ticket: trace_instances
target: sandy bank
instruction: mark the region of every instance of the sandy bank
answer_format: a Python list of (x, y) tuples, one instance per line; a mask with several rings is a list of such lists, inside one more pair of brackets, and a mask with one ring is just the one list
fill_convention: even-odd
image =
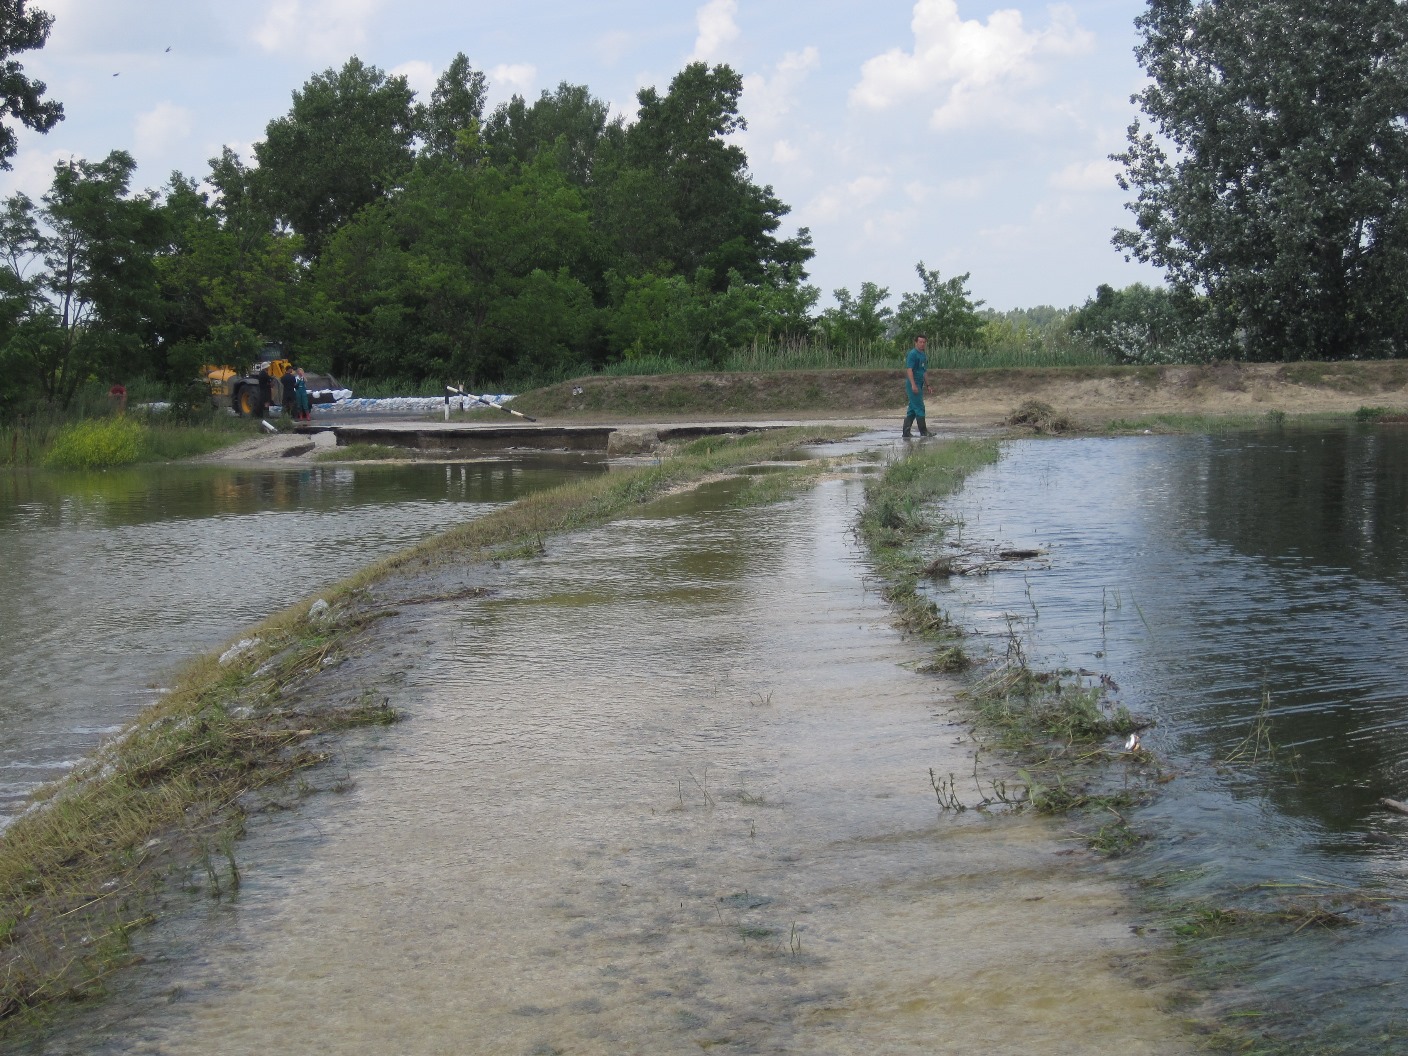
[[(1408, 360), (1340, 363), (1246, 364), (1231, 363), (1196, 366), (1136, 367), (1004, 368), (985, 370), (930, 370), (930, 416), (943, 421), (996, 425), (1025, 400), (1041, 400), (1080, 424), (1101, 428), (1112, 419), (1151, 414), (1246, 415), (1278, 410), (1287, 414), (1350, 413), (1365, 405), (1408, 408)], [(720, 420), (788, 416), (805, 418), (894, 420), (902, 417), (904, 402), (900, 371), (826, 370), (744, 374), (700, 374), (621, 378), (594, 377), (579, 379), (519, 396), (514, 405), (546, 421), (567, 423), (666, 421), (708, 413)]]

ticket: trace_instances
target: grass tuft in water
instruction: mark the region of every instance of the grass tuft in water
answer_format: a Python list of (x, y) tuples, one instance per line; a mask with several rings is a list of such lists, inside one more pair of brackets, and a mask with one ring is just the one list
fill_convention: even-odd
[[(1121, 705), (1110, 699), (1111, 685), (1103, 679), (1092, 684), (1069, 672), (1037, 672), (1027, 664), (1020, 639), (1012, 632), (1005, 658), (972, 683), (965, 696), (974, 711), (982, 739), (1010, 754), (1019, 768), (1020, 785), (985, 788), (974, 765), (979, 809), (998, 804), (1050, 814), (1083, 813), (1097, 825), (1087, 837), (1093, 849), (1111, 856), (1127, 852), (1139, 842), (1124, 813), (1142, 799), (1144, 789), (1160, 774), (1156, 758), (1136, 745), (1123, 751), (1117, 742), (1143, 725)], [(962, 644), (964, 633), (918, 585), (939, 559), (930, 556), (952, 526), (936, 509), (936, 500), (959, 486), (966, 473), (998, 457), (995, 446), (972, 445), (949, 452), (941, 448), (916, 452), (892, 464), (882, 478), (870, 485), (858, 528), (884, 581), (883, 591), (901, 628), (936, 645), (935, 655), (922, 669), (952, 674), (973, 664)], [(939, 808), (948, 812), (968, 809), (952, 776), (944, 777), (929, 772)], [(1121, 787), (1112, 787), (1111, 763), (1125, 762)]]
[(320, 736), (360, 726), (387, 724), (397, 717), (384, 701), (354, 701), (345, 706), (289, 707), (295, 686), (334, 659), (349, 635), (366, 625), (367, 617), (349, 615), (345, 621), (314, 626), (302, 618), (306, 606), (262, 624), (258, 644), (223, 664), (209, 656), (190, 666), (168, 695), (63, 781), (42, 790), (33, 806), (7, 829), (0, 843), (0, 913), (5, 938), (0, 947), (0, 1017), (39, 1021), (58, 1003), (101, 994), (104, 979), (128, 962), (128, 933), (153, 921), (166, 874), (194, 865), (203, 890), (216, 899), (237, 892), (242, 879), (234, 848), (244, 829), (244, 803), (327, 758), (314, 744)]

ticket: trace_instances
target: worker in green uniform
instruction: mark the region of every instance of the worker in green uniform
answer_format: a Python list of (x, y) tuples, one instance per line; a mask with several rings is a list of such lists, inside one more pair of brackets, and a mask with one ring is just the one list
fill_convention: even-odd
[(295, 373), (294, 389), (296, 405), (296, 416), (299, 420), (306, 421), (310, 420), (311, 400), (307, 385), (304, 368), (298, 367)]
[(906, 355), (906, 380), (907, 410), (902, 429), (902, 437), (908, 439), (912, 438), (911, 428), (917, 420), (920, 435), (926, 437), (930, 435), (927, 429), (924, 395), (926, 388), (925, 375), (927, 371), (926, 339), (925, 335), (917, 335), (914, 340), (914, 345)]

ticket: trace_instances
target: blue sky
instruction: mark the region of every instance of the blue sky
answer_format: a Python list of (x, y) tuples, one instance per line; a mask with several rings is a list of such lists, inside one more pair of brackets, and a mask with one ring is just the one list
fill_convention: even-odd
[(894, 301), (917, 286), (916, 261), (949, 275), (969, 271), (971, 292), (995, 308), (1080, 304), (1102, 283), (1156, 282), (1157, 271), (1125, 260), (1108, 244), (1113, 229), (1128, 219), (1108, 154), (1121, 148), (1142, 76), (1131, 54), (1142, 0), (1093, 0), (1056, 4), (947, 0), (785, 3), (778, 0), (535, 2), (405, 0), (29, 0), (56, 17), (47, 48), (19, 57), (65, 106), (67, 118), (45, 137), (22, 132), (13, 171), (0, 174), (0, 194), (22, 189), (36, 197), (47, 187), (56, 161), (127, 149), (139, 162), (138, 186), (159, 187), (174, 169), (201, 178), (224, 144), (250, 157), (269, 120), (288, 112), (292, 93), (316, 72), (342, 65), (351, 54), (407, 79), (424, 96), (457, 51), (489, 76), (492, 105), (518, 92), (531, 98), (563, 81), (585, 85), (630, 121), (641, 86), (664, 88), (685, 62), (727, 62), (746, 78), (741, 110), (751, 127), (741, 136), (754, 176), (793, 208), (787, 227), (809, 226), (817, 252), (809, 273), (828, 304), (831, 290), (871, 281), (890, 288)]

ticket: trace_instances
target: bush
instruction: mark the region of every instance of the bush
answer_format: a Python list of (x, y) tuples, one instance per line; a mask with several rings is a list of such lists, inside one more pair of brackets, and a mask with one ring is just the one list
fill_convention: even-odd
[(131, 418), (119, 417), (84, 420), (65, 427), (59, 432), (52, 447), (43, 460), (46, 467), (63, 469), (94, 469), (131, 464), (139, 460), (147, 440), (148, 428)]

